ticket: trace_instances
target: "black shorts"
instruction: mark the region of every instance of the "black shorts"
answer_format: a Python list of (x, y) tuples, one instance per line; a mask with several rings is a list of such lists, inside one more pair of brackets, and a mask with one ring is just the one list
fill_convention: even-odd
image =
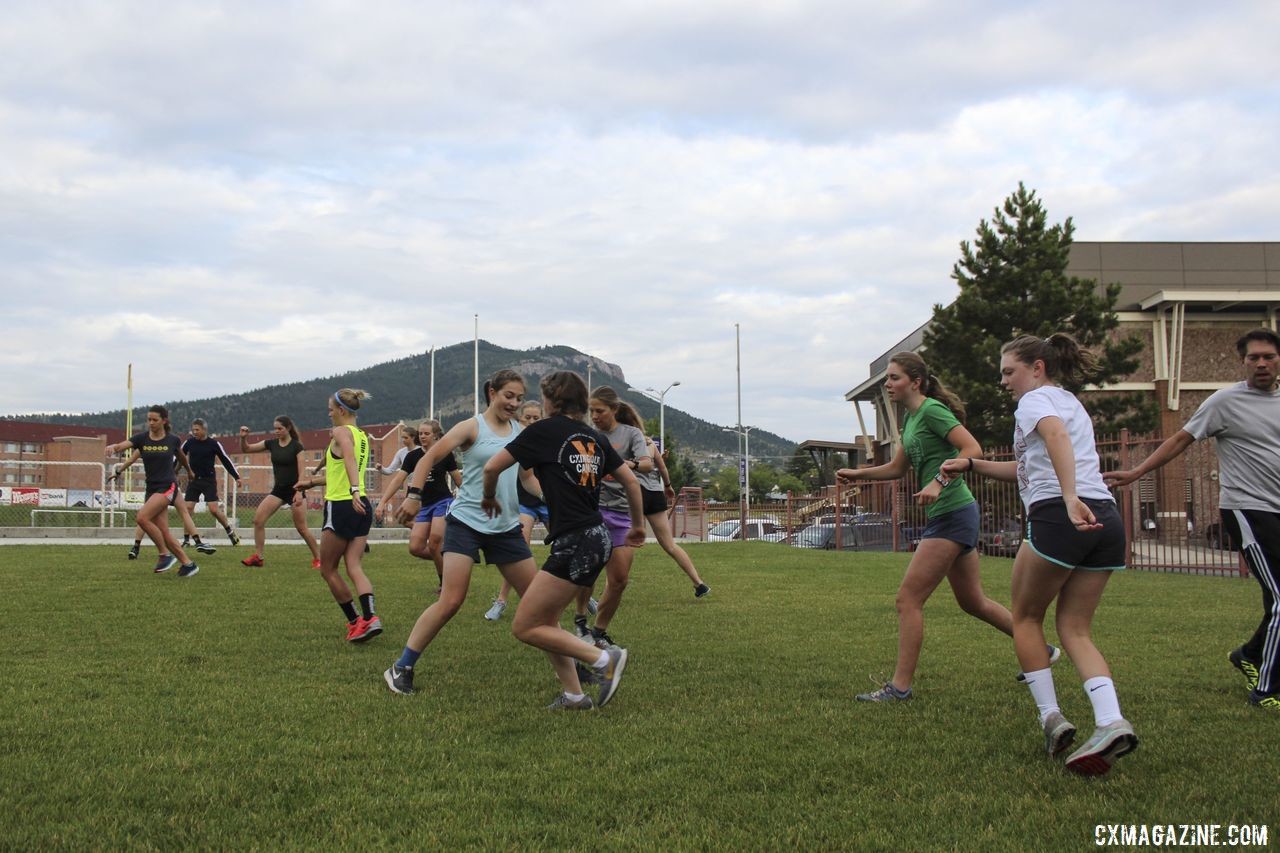
[(1109, 500), (1083, 499), (1103, 528), (1095, 531), (1080, 531), (1070, 522), (1063, 499), (1059, 497), (1037, 502), (1029, 508), (1025, 541), (1037, 555), (1064, 568), (1094, 571), (1118, 571), (1126, 568), (1127, 546), (1124, 525), (1115, 503)]
[(475, 563), (480, 563), (482, 553), (487, 564), (506, 565), (520, 562), (526, 559), (532, 559), (532, 552), (524, 539), (522, 527), (518, 525), (506, 532), (492, 533), (478, 531), (453, 516), (447, 516), (445, 533), (442, 548), (442, 553), (456, 553), (466, 555)]
[(217, 489), (216, 478), (211, 477), (207, 478), (198, 478), (190, 480), (184, 496), (186, 502), (195, 503), (202, 498), (208, 503), (214, 503), (219, 501)]
[(296, 490), (291, 486), (287, 487), (275, 486), (269, 494), (277, 498), (286, 504), (292, 504)]
[(668, 506), (664, 492), (646, 489), (642, 489), (642, 496), (643, 514), (646, 516), (667, 512)]
[(591, 527), (561, 534), (552, 541), (550, 555), (542, 567), (542, 571), (580, 586), (592, 587), (611, 556), (612, 547), (609, 529), (603, 523)]
[(156, 494), (163, 494), (167, 499), (170, 506), (174, 506), (178, 495), (178, 488), (176, 482), (154, 484), (147, 483), (145, 490), (144, 502), (152, 496)]
[(359, 498), (367, 511), (362, 515), (353, 510), (353, 500), (335, 501), (326, 501), (323, 530), (331, 530), (339, 537), (348, 541), (368, 536), (373, 518), (372, 507), (367, 497)]

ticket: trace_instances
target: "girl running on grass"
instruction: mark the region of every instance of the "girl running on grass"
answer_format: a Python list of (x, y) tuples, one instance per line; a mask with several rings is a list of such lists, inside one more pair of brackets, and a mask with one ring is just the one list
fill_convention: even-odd
[[(645, 544), (640, 490), (634, 476), (605, 437), (582, 421), (588, 406), (586, 385), (578, 374), (562, 370), (544, 377), (540, 389), (548, 416), (523, 431), (484, 465), (484, 510), (493, 516), (503, 512), (497, 488), (501, 475), (518, 465), (533, 470), (544, 489), (549, 510), (548, 539), (552, 553), (522, 595), (513, 622), (513, 634), (521, 641), (547, 652), (563, 690), (547, 708), (554, 710), (586, 710), (607, 704), (614, 696), (628, 660), (628, 651), (612, 644), (602, 650), (562, 629), (558, 621), (566, 606), (584, 590), (588, 592), (610, 556), (612, 535), (599, 510), (600, 485), (604, 476), (613, 476), (628, 497), (630, 510), (625, 542), (629, 550)], [(583, 692), (574, 660), (591, 669), (600, 687), (596, 703)]]
[(405, 445), (397, 451), (391, 465), (385, 468), (371, 463), (370, 469), (389, 476), (384, 486), (382, 494), (379, 498), (375, 515), (379, 521), (384, 523), (397, 493), (418, 461), (425, 455), (419, 435), (419, 428), (411, 426), (400, 426), (401, 438)]
[[(461, 483), (461, 474), (454, 453), (446, 453), (430, 469), (422, 486), (420, 508), (413, 518), (409, 542), (409, 553), (420, 559), (430, 559), (434, 564), (438, 579), (437, 594), (443, 584), (443, 557), (442, 548), (446, 523), (445, 517), (453, 498), (453, 490)], [(406, 477), (410, 476), (423, 463), (432, 446), (445, 435), (438, 420), (428, 420), (419, 425), (419, 439), (422, 445), (423, 457), (415, 461), (406, 460)]]
[(1072, 743), (1076, 730), (1059, 709), (1042, 625), (1049, 605), (1057, 600), (1055, 620), (1058, 636), (1081, 677), (1094, 712), (1096, 728), (1089, 740), (1066, 759), (1067, 768), (1083, 775), (1104, 775), (1115, 760), (1136, 748), (1139, 740), (1121, 713), (1109, 667), (1090, 636), (1093, 617), (1112, 572), (1125, 569), (1127, 549), (1123, 525), (1114, 500), (1102, 478), (1091, 419), (1077, 398), (1058, 383), (1082, 384), (1094, 372), (1097, 357), (1062, 332), (1045, 339), (1022, 335), (1001, 348), (1001, 382), (1017, 403), (1014, 434), (1015, 462), (991, 462), (970, 457), (947, 460), (942, 467), (945, 477), (970, 472), (1017, 483), (1027, 514), (1027, 534), (1015, 559), (1012, 582), (1013, 635), (1017, 655), (1038, 711), (1049, 755), (1058, 756)]
[(263, 498), (256, 511), (253, 519), (255, 548), (254, 553), (241, 561), (244, 566), (260, 567), (264, 565), (265, 528), (267, 520), (282, 507), (289, 505), (295, 527), (311, 551), (313, 569), (320, 569), (320, 553), (318, 545), (307, 524), (305, 495), (295, 487), (306, 475), (303, 453), (304, 448), (294, 423), (288, 416), (280, 415), (273, 422), (274, 437), (258, 442), (248, 443), (249, 427), (241, 425), (239, 432), (241, 453), (269, 452), (274, 482), (272, 492)]
[[(443, 574), (440, 598), (421, 613), (410, 633), (400, 658), (384, 672), (384, 679), (392, 692), (411, 695), (416, 661), (446, 623), (458, 612), (466, 597), (474, 565), (483, 557), (487, 563), (494, 564), (521, 596), (538, 570), (530, 549), (523, 537), (518, 517), (515, 469), (505, 473), (496, 486), (503, 511), (490, 515), (481, 507), (484, 465), (521, 431), (516, 415), (525, 393), (525, 382), (518, 372), (502, 369), (485, 382), (484, 391), (487, 407), (482, 413), (459, 423), (433, 444), (412, 475), (407, 496), (396, 517), (403, 520), (418, 514), (428, 471), (456, 449), (462, 450), (462, 483), (447, 513), (443, 549)], [(530, 475), (525, 484), (535, 495), (541, 491)]]
[[(324, 486), (325, 506), (320, 553), (320, 571), (334, 598), (347, 620), (347, 642), (363, 642), (382, 633), (382, 623), (376, 613), (373, 587), (363, 569), (362, 558), (374, 514), (363, 483), (370, 452), (368, 435), (356, 426), (357, 413), (362, 401), (371, 397), (366, 391), (344, 388), (332, 395), (327, 402), (328, 414), (333, 426), (325, 454), (324, 472), (297, 481), (297, 487), (304, 490), (320, 483)], [(345, 565), (346, 574), (358, 595), (361, 613), (357, 614), (351, 589), (337, 571), (340, 559)]]
[[(590, 628), (590, 638), (601, 648), (614, 644), (607, 630), (619, 606), (622, 594), (627, 585), (634, 556), (634, 548), (628, 540), (631, 508), (629, 495), (619, 478), (606, 474), (603, 478), (599, 502), (602, 516), (611, 534), (612, 551), (606, 567), (606, 587), (599, 601), (594, 628)], [(589, 412), (593, 425), (610, 443), (612, 448), (632, 474), (651, 472), (654, 463), (648, 452), (638, 416), (633, 408), (619, 398), (615, 390), (607, 386), (600, 386), (590, 395)], [(585, 586), (578, 595), (575, 625), (580, 636), (586, 635), (587, 611), (590, 588)]]
[(140, 458), (143, 463), (146, 481), (145, 500), (136, 517), (137, 524), (156, 545), (159, 555), (154, 571), (161, 574), (181, 561), (178, 576), (185, 579), (199, 572), (198, 564), (190, 560), (169, 530), (167, 509), (178, 502), (178, 492), (175, 459), (191, 474), (191, 466), (181, 447), (181, 440), (172, 433), (167, 409), (159, 404), (148, 408), (147, 430), (106, 448), (109, 454), (131, 450), (130, 458), (109, 477), (116, 480), (122, 472)]
[(676, 497), (661, 453), (654, 442), (646, 436), (646, 447), (655, 467), (646, 472), (637, 469), (635, 475), (641, 486), (644, 514), (657, 542), (684, 572), (693, 585), (695, 597), (700, 598), (710, 593), (710, 587), (704, 583), (687, 552), (675, 542), (667, 510)]
[(861, 480), (894, 480), (914, 471), (917, 484), (924, 484), (914, 496), (918, 505), (926, 506), (927, 523), (896, 596), (899, 626), (897, 663), (892, 678), (879, 689), (856, 696), (858, 701), (889, 702), (911, 700), (913, 680), (923, 640), (925, 602), (945, 577), (959, 605), (966, 612), (1012, 637), (1012, 622), (1009, 610), (987, 597), (982, 588), (978, 555), (979, 513), (976, 501), (962, 478), (940, 474), (940, 465), (947, 459), (981, 458), (982, 448), (963, 424), (965, 409), (960, 399), (931, 374), (922, 358), (911, 351), (894, 354), (888, 365), (885, 387), (890, 399), (905, 406), (908, 414), (902, 430), (900, 447), (889, 464), (860, 469), (839, 469), (837, 478), (848, 485)]

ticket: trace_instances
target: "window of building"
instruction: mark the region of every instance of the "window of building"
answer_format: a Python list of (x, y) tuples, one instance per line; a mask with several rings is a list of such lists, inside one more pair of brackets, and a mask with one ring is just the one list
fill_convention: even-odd
[(3, 478), (4, 482), (8, 483), (12, 483), (16, 482), (16, 474), (12, 473), (4, 473)]
[(4, 447), (5, 452), (12, 453), (17, 453), (19, 450), (19, 444), (15, 442), (5, 442)]
[(32, 453), (41, 452), (41, 446), (35, 443), (22, 443), (22, 451), (26, 453)]
[(22, 474), (22, 482), (25, 484), (36, 484), (39, 480), (38, 475), (32, 474)]

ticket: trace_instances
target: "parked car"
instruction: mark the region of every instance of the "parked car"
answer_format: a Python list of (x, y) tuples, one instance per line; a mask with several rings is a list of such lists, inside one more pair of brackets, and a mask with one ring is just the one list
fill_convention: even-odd
[[(839, 530), (839, 550), (893, 550), (894, 542), (891, 519), (885, 516), (863, 514), (860, 520), (850, 520), (839, 525), (823, 523), (812, 524), (791, 535), (785, 540), (794, 547), (833, 550), (837, 547), (837, 530)], [(900, 535), (899, 542), (905, 542)]]
[[(746, 522), (746, 539), (777, 542), (785, 538), (785, 530), (776, 520), (763, 518), (748, 518)], [(708, 530), (708, 541), (741, 541), (740, 521), (736, 518), (716, 523)]]
[(1205, 536), (1208, 547), (1213, 549), (1222, 550), (1230, 550), (1234, 551), (1239, 550), (1238, 547), (1228, 534), (1222, 527), (1221, 522), (1213, 522), (1205, 527)]
[(1021, 545), (1024, 533), (1021, 521), (1014, 517), (1005, 517), (998, 522), (990, 518), (984, 518), (980, 526), (979, 537), (979, 550), (986, 555), (1009, 557), (1015, 556)]

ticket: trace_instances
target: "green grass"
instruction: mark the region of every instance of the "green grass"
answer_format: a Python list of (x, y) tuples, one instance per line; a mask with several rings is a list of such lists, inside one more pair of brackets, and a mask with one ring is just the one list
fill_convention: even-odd
[[(1279, 831), (1273, 786), (1280, 763), (1280, 718), (1246, 705), (1243, 679), (1228, 666), (1225, 654), (1257, 625), (1260, 595), (1254, 581), (1126, 572), (1114, 578), (1097, 619), (1096, 637), (1116, 672), (1122, 706), (1143, 742), (1106, 780), (1077, 779), (1042, 755), (1042, 739), (1008, 639), (961, 613), (943, 588), (927, 606), (926, 644), (910, 705), (864, 705), (851, 699), (892, 668), (895, 645), (894, 595), (907, 555), (814, 553), (750, 543), (691, 546), (690, 552), (715, 592), (698, 602), (676, 567), (656, 547), (642, 550), (613, 634), (632, 649), (632, 663), (615, 702), (597, 713), (555, 715), (542, 710), (557, 688), (542, 656), (510, 637), (510, 616), (497, 626), (480, 619), (498, 582), (492, 568), (477, 570), (467, 605), (419, 661), (416, 697), (391, 696), (380, 679), (435, 586), (434, 572), (395, 545), (376, 546), (367, 563), (388, 632), (363, 647), (345, 644), (341, 616), (301, 548), (276, 548), (267, 570), (247, 571), (235, 562), (245, 549), (221, 548), (191, 581), (151, 574), (149, 561), (125, 562), (123, 546), (0, 547), (0, 575), (13, 615), (2, 659), (5, 689), (0, 702), (0, 837), (5, 847), (422, 848), (447, 845), (510, 848), (714, 848), (853, 847), (1065, 849), (1092, 847), (1096, 823), (1269, 823)], [(1065, 659), (1056, 671), (1063, 708), (1086, 734), (1093, 721), (1077, 678)], [(986, 559), (987, 592), (1007, 603), (1011, 561)]]

